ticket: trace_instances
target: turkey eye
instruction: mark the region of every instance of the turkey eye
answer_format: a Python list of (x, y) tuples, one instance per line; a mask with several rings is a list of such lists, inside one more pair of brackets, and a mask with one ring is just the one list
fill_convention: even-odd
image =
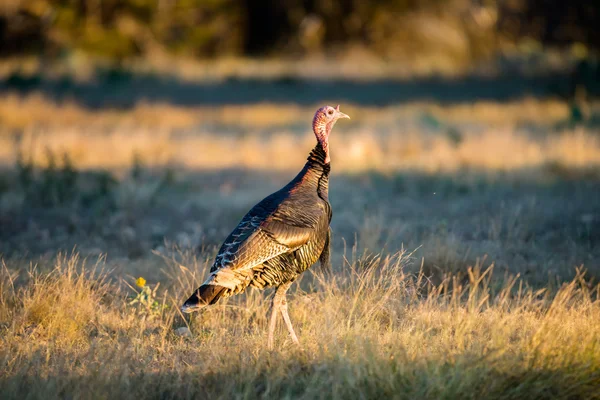
[(332, 109), (331, 111), (330, 109), (328, 112), (329, 115), (332, 115), (333, 113)]

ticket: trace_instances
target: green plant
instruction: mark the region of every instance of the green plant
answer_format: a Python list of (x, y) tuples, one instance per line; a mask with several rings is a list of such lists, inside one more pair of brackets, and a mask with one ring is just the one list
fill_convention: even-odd
[[(160, 316), (163, 312), (163, 311), (168, 309), (168, 305), (164, 302), (166, 297), (163, 297), (162, 303), (158, 301), (157, 293), (160, 283), (158, 283), (152, 288), (146, 281), (143, 277), (138, 277), (135, 282), (136, 286), (141, 289), (133, 299), (128, 303), (136, 308), (137, 315), (145, 319), (151, 320)], [(133, 286), (130, 285), (134, 290)]]

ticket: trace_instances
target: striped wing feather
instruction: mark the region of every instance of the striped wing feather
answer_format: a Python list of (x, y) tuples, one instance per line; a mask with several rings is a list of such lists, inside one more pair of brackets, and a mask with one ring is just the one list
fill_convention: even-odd
[(241, 271), (252, 268), (279, 255), (293, 251), (307, 243), (314, 231), (312, 227), (300, 227), (291, 225), (270, 215), (266, 219), (249, 212), (224, 242), (215, 260), (211, 273), (226, 268), (234, 271)]

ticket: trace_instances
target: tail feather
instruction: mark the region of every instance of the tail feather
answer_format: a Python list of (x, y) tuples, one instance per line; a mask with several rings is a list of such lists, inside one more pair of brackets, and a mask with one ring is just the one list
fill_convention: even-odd
[(224, 293), (226, 289), (225, 287), (217, 285), (204, 284), (197, 289), (194, 293), (184, 304), (181, 308), (182, 312), (187, 313), (195, 311), (205, 306), (215, 304)]

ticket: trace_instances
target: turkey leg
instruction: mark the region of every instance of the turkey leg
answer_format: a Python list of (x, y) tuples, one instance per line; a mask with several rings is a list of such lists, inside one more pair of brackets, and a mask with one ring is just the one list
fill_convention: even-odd
[(280, 310), (282, 314), (282, 315), (293, 342), (298, 345), (299, 345), (299, 341), (295, 333), (289, 316), (288, 312), (287, 302), (284, 296), (282, 307), (281, 305)]
[(274, 332), (276, 325), (279, 306), (276, 301), (277, 292), (273, 295), (270, 311), (270, 315), (268, 331), (268, 349), (273, 351), (273, 338)]
[(294, 343), (299, 344), (298, 339), (294, 331), (287, 309), (286, 293), (293, 282), (288, 282), (278, 286), (273, 297), (271, 306), (268, 333), (268, 347), (271, 351), (273, 348), (273, 339), (277, 318), (277, 312), (281, 311), (282, 315), (292, 339)]

